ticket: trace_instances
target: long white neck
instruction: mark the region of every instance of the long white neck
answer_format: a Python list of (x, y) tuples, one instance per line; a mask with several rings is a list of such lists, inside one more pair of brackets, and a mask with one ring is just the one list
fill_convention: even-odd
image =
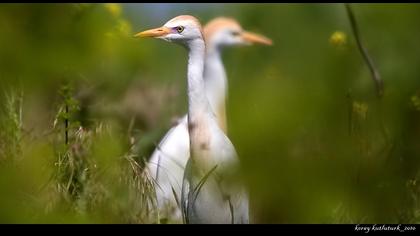
[(204, 67), (204, 77), (206, 93), (209, 103), (217, 119), (220, 128), (226, 132), (227, 128), (226, 123), (226, 107), (225, 102), (227, 94), (227, 78), (224, 66), (222, 61), (220, 48), (214, 46), (210, 44), (208, 44), (207, 52)]
[(204, 66), (204, 62), (206, 51), (204, 41), (201, 39), (195, 39), (189, 43), (188, 68), (188, 123), (192, 126), (196, 126), (200, 127), (207, 126), (208, 118), (213, 115), (212, 111), (209, 104), (205, 91), (205, 86), (203, 76)]
[(211, 133), (211, 129), (214, 116), (210, 107), (205, 91), (205, 85), (203, 77), (205, 54), (205, 42), (201, 39), (196, 39), (189, 43), (188, 77), (188, 127), (190, 139), (190, 152), (192, 160), (205, 160), (208, 153), (209, 142)]
[(210, 111), (209, 107), (209, 103), (207, 98), (205, 94), (205, 86), (203, 78), (204, 63), (205, 57), (205, 45), (203, 39), (195, 39), (189, 43), (189, 48), (188, 71), (188, 116), (194, 119), (203, 115)]

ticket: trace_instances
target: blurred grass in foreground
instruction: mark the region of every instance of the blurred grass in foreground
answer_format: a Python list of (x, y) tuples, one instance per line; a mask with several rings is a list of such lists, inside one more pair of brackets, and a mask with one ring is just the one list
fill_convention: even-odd
[[(142, 171), (145, 161), (175, 118), (186, 112), (186, 54), (184, 49), (158, 41), (139, 41), (132, 38), (133, 33), (149, 27), (158, 26), (177, 14), (194, 14), (204, 22), (223, 14), (237, 18), (244, 28), (264, 34), (273, 39), (274, 47), (248, 47), (228, 49), (224, 56), (229, 82), (228, 116), (229, 134), (239, 154), (251, 193), (251, 201), (258, 223), (419, 223), (420, 133), (420, 51), (419, 40), (420, 4), (354, 4), (353, 8), (358, 21), (361, 35), (384, 80), (385, 92), (382, 100), (376, 100), (374, 85), (353, 38), (344, 6), (340, 4), (245, 4), (203, 5), (174, 4), (166, 9), (167, 17), (156, 22), (150, 19), (153, 4), (1, 4), (0, 9), (0, 156), (0, 223), (158, 223), (160, 219), (154, 208), (153, 182)], [(66, 119), (69, 123), (66, 143)]]

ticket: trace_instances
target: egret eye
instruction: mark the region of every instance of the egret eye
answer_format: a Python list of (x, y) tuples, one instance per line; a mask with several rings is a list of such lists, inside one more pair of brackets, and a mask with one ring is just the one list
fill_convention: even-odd
[(236, 36), (235, 37), (240, 35), (240, 32), (236, 31), (233, 31), (231, 32), (232, 36)]
[(184, 29), (184, 27), (182, 26), (178, 26), (177, 28), (176, 26), (176, 30), (178, 33), (182, 33)]

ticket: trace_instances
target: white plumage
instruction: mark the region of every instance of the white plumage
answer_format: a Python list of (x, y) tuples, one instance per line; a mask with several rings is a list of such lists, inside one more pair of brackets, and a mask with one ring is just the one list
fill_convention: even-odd
[[(178, 206), (181, 194), (181, 203), (188, 223), (248, 223), (248, 200), (247, 195), (238, 178), (233, 174), (238, 165), (236, 154), (232, 144), (220, 127), (226, 129), (225, 106), (225, 100), (227, 84), (225, 71), (221, 60), (220, 49), (226, 46), (256, 43), (271, 44), (271, 41), (264, 37), (243, 31), (237, 22), (231, 19), (223, 18), (216, 19), (209, 23), (204, 30), (207, 41), (207, 52), (204, 66), (205, 45), (203, 40), (191, 34), (186, 36), (187, 30), (201, 34), (201, 30), (192, 30), (194, 25), (199, 28), (198, 20), (189, 16), (180, 16), (170, 21), (157, 30), (147, 31), (152, 37), (158, 37), (168, 41), (187, 44), (189, 50), (188, 79), (189, 111), (190, 115), (185, 117), (166, 134), (152, 156), (148, 164), (148, 168), (157, 183), (157, 192), (160, 211), (165, 213), (173, 220), (179, 219), (181, 213)], [(182, 178), (185, 165), (190, 155), (190, 141), (191, 147), (192, 159), (189, 163), (185, 174), (184, 185), (181, 193)], [(185, 32), (171, 34), (171, 30), (181, 29)], [(205, 181), (201, 178), (209, 174)], [(179, 37), (184, 35), (184, 41)]]

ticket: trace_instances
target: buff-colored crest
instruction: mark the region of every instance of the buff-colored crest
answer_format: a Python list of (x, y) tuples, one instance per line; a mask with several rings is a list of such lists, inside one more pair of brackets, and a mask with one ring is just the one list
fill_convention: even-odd
[(229, 29), (241, 31), (242, 29), (239, 23), (235, 20), (231, 18), (225, 17), (217, 17), (206, 24), (204, 28), (204, 36), (206, 39), (210, 39), (215, 33), (222, 29), (229, 28)]

